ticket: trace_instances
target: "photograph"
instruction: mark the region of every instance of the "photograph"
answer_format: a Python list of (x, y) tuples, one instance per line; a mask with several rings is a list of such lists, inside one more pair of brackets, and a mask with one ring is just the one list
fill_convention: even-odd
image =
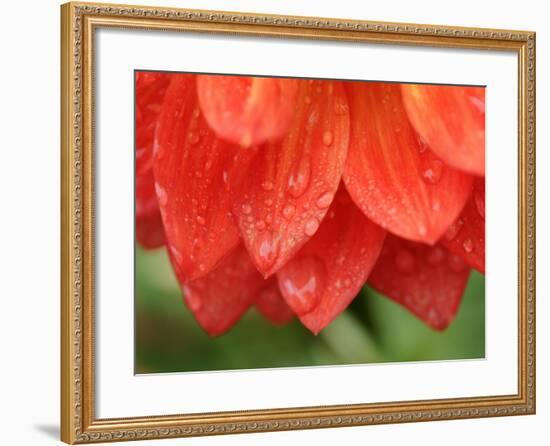
[(380, 81), (277, 77), (134, 70), (135, 209), (135, 374), (193, 372), (485, 358), (485, 87), (481, 85), (456, 85), (401, 83)]

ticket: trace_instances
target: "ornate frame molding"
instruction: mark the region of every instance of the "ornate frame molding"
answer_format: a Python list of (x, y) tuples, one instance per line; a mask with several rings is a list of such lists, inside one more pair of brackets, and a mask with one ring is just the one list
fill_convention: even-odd
[[(61, 307), (62, 311), (61, 368), (61, 437), (67, 444), (302, 429), (329, 427), (516, 415), (535, 413), (535, 36), (534, 32), (375, 22), (223, 12), (80, 3), (68, 3), (61, 7), (61, 123)], [(94, 292), (93, 286), (94, 228), (93, 189), (93, 32), (98, 27), (137, 28), (192, 32), (209, 32), (312, 39), (322, 39), (498, 50), (516, 52), (519, 63), (519, 125), (518, 146), (519, 168), (519, 271), (518, 294), (519, 317), (518, 394), (488, 397), (422, 401), (298, 408), (101, 420), (94, 418), (93, 332)]]

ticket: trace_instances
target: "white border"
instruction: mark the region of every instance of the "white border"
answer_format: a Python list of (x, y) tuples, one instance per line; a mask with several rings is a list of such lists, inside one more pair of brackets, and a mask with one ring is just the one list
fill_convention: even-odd
[[(96, 350), (96, 416), (106, 418), (267, 408), (343, 404), (453, 397), (513, 394), (517, 392), (517, 260), (517, 80), (517, 57), (510, 53), (316, 41), (105, 29), (99, 29), (96, 38)], [(133, 227), (133, 74), (134, 68), (206, 72), (487, 85), (487, 143), (486, 330), (486, 360), (282, 369), (205, 373), (133, 376), (134, 333), (133, 308), (133, 233), (127, 229)]]

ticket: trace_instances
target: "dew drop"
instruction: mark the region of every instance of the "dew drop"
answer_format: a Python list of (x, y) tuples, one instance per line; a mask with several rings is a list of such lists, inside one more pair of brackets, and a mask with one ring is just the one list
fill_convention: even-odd
[(435, 185), (440, 181), (443, 171), (443, 164), (440, 160), (434, 159), (426, 160), (423, 167), (422, 174), (423, 179), (429, 184)]
[(265, 229), (266, 227), (266, 225), (264, 221), (262, 220), (260, 220), (256, 222), (256, 229), (260, 230), (261, 231)]
[(266, 191), (270, 191), (274, 189), (274, 185), (273, 182), (269, 181), (266, 181), (262, 183), (262, 188)]
[(417, 137), (418, 145), (418, 149), (420, 153), (424, 153), (428, 149), (428, 145), (422, 136), (418, 134)]
[(321, 208), (319, 209), (324, 209), (330, 206), (331, 202), (332, 202), (333, 196), (331, 192), (324, 192), (318, 199), (316, 203), (317, 207)]
[(273, 204), (273, 200), (269, 198), (270, 199), (266, 199), (264, 202), (265, 205), (267, 206), (271, 206)]
[(307, 236), (313, 236), (316, 232), (319, 226), (319, 222), (314, 218), (310, 218), (306, 223), (304, 227), (304, 231)]
[(242, 208), (242, 213), (246, 215), (250, 214), (252, 209), (250, 205), (245, 203), (244, 205), (243, 203), (241, 210)]
[(412, 272), (415, 268), (416, 261), (414, 255), (410, 251), (405, 249), (400, 249), (397, 253), (394, 259), (395, 265), (400, 272), (404, 273), (408, 273)]
[(332, 144), (333, 140), (333, 135), (332, 131), (328, 130), (326, 130), (323, 134), (323, 144), (327, 146), (329, 146)]
[(463, 243), (463, 248), (466, 253), (471, 253), (473, 250), (473, 244), (472, 240), (468, 238)]
[(292, 204), (288, 204), (286, 205), (285, 205), (282, 212), (284, 217), (287, 219), (289, 219), (294, 215), (295, 211), (295, 206), (291, 205)]
[(196, 219), (199, 224), (203, 226), (206, 223), (205, 218), (199, 215)]
[(264, 232), (259, 238), (258, 243), (258, 251), (259, 257), (263, 265), (264, 269), (268, 269), (272, 267), (276, 260), (278, 256), (279, 249), (279, 245), (277, 241), (273, 239), (272, 235), (268, 232)]
[(300, 197), (305, 191), (308, 186), (310, 179), (311, 169), (310, 162), (308, 158), (304, 158), (294, 170), (290, 177), (288, 181), (288, 193), (295, 198)]
[(229, 184), (228, 183), (228, 172), (224, 170), (222, 173), (222, 178), (225, 185)]
[(457, 236), (461, 230), (463, 225), (464, 225), (464, 221), (460, 218), (453, 223), (452, 223), (448, 229), (445, 234), (445, 238), (449, 241), (454, 240)]
[(325, 281), (326, 271), (323, 263), (319, 258), (312, 256), (307, 256), (294, 259), (291, 267), (285, 269), (283, 273), (279, 277), (279, 283), (286, 300), (295, 312), (299, 315), (305, 314), (313, 310), (319, 302), (322, 296), (325, 286)]
[(208, 160), (205, 164), (205, 170), (209, 170), (212, 166), (212, 160)]
[(190, 132), (188, 138), (189, 143), (192, 145), (194, 145), (198, 143), (200, 139), (200, 134), (197, 132)]
[(306, 96), (304, 99), (305, 104), (307, 105), (311, 104), (311, 98), (310, 96)]

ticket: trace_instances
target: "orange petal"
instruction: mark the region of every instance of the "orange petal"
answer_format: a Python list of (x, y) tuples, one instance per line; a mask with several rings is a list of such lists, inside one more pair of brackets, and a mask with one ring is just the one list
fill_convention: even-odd
[(485, 171), (485, 88), (479, 87), (465, 87), (430, 85), (411, 85), (402, 85), (403, 98), (410, 121), (429, 146), (434, 153), (449, 165), (476, 175), (484, 175)]
[(179, 263), (171, 256), (173, 265), (184, 292), (184, 300), (199, 324), (210, 336), (217, 336), (223, 334), (233, 326), (247, 310), (254, 301), (259, 291), (264, 284), (264, 280), (251, 263), (247, 252), (241, 245), (228, 255), (218, 267), (203, 278), (187, 282), (179, 269)]
[(399, 84), (353, 82), (348, 84), (348, 97), (350, 102), (351, 124), (351, 133), (349, 153), (344, 174), (344, 181), (353, 200), (369, 218), (392, 233), (411, 240), (433, 244), (438, 240), (453, 221), (457, 218), (469, 196), (472, 186), (471, 176), (448, 167), (435, 157), (421, 141), (410, 124), (402, 103)]
[(338, 186), (346, 158), (349, 133), (349, 121), (345, 93), (340, 83), (323, 81), (300, 81), (299, 98), (292, 127), (283, 141), (278, 143), (270, 143), (253, 150), (242, 150), (238, 156), (237, 164), (244, 166), (230, 181), (233, 200), (233, 212), (236, 217), (246, 246), (257, 268), (266, 278), (283, 266), (317, 230), (330, 205)]
[(388, 297), (402, 305), (433, 328), (441, 330), (447, 327), (457, 313), (469, 275), (468, 265), (457, 256), (449, 252), (439, 244), (432, 247), (419, 243), (407, 241), (388, 234), (378, 261), (369, 278), (369, 283), (376, 289)]
[(273, 277), (267, 281), (267, 285), (259, 292), (255, 302), (256, 307), (262, 316), (273, 323), (279, 325), (287, 324), (295, 315), (291, 308), (287, 305), (280, 292), (277, 280)]
[(198, 94), (201, 108), (211, 128), (215, 130), (218, 135), (230, 142), (246, 147), (257, 145), (269, 140), (281, 138), (288, 129), (291, 123), (295, 108), (298, 85), (298, 81), (294, 79), (270, 78), (242, 76), (224, 76), (202, 75), (197, 77)]
[(484, 274), (485, 272), (485, 183), (484, 179), (476, 179), (474, 182), (474, 189), (470, 199), (467, 203), (459, 217), (449, 228), (441, 240), (442, 244), (453, 253), (459, 256), (475, 269)]
[(153, 140), (159, 111), (170, 79), (169, 75), (161, 73), (137, 72), (136, 77), (136, 106), (135, 110), (136, 122), (136, 135), (135, 139), (136, 145), (136, 184), (135, 188), (136, 220), (136, 239), (143, 248), (152, 249), (164, 245), (164, 231), (154, 188), (154, 179), (152, 167)]
[(219, 139), (209, 128), (199, 111), (194, 75), (174, 75), (163, 105), (157, 128), (154, 167), (157, 195), (165, 229), (168, 248), (185, 279), (190, 280), (203, 276), (214, 269), (224, 256), (238, 244), (239, 234), (230, 212), (231, 206), (226, 181), (237, 148)]
[(316, 334), (324, 328), (349, 305), (364, 284), (379, 255), (385, 236), (384, 230), (366, 218), (360, 210), (354, 205), (345, 189), (341, 187), (328, 213), (323, 221), (319, 230), (303, 248), (277, 273), (280, 289), (289, 306), (296, 312), (303, 324)]

